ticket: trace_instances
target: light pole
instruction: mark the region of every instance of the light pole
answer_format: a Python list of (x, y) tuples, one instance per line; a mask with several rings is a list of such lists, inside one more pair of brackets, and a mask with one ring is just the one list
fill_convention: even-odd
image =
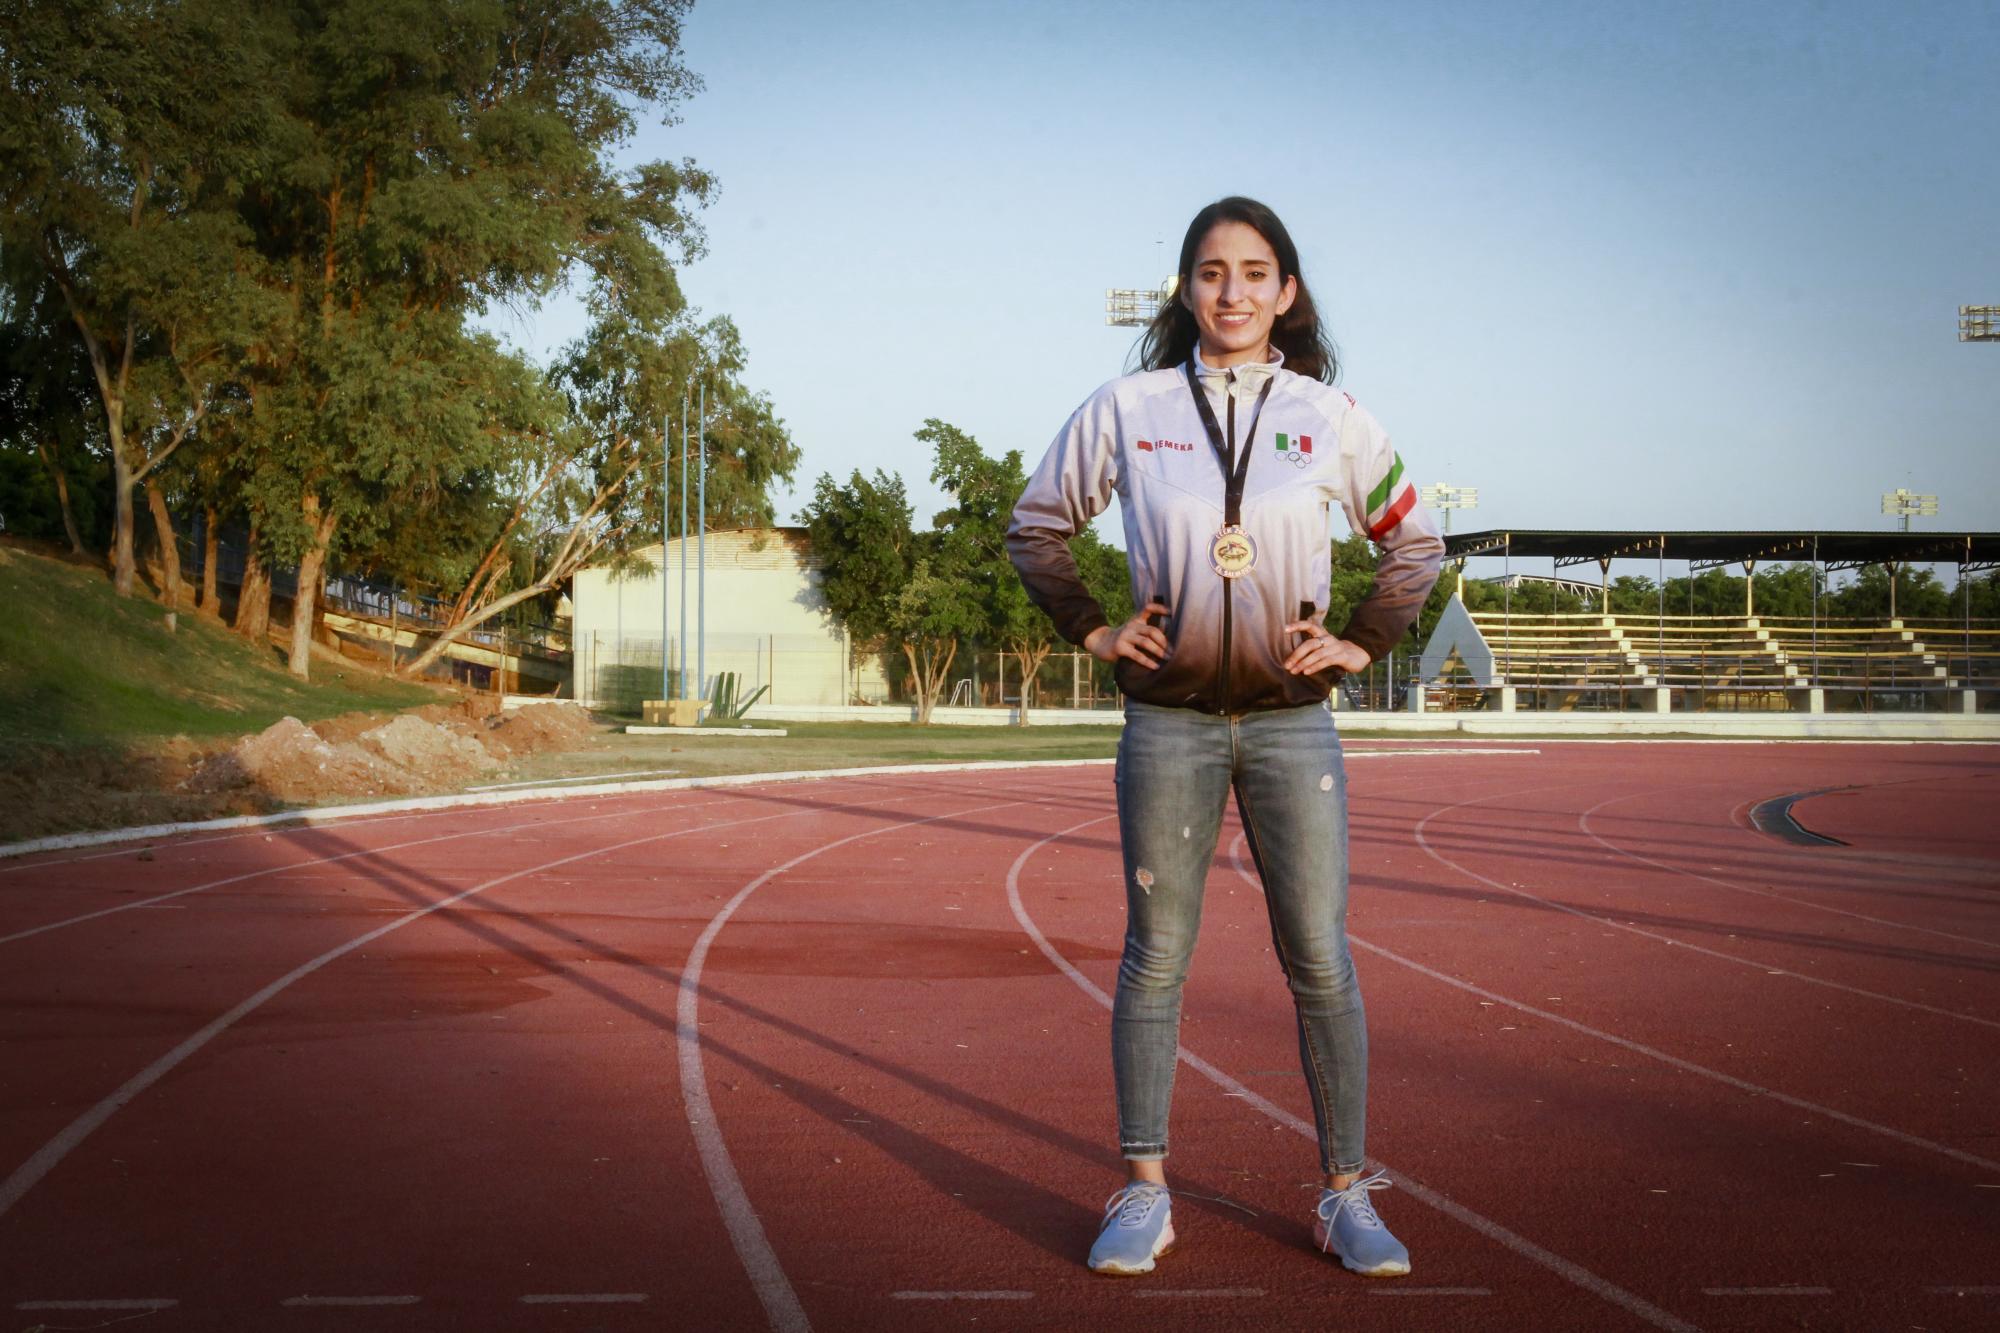
[[(1900, 517), (1903, 532), (1910, 532), (1910, 520), (1912, 516), (1936, 516), (1939, 511), (1937, 495), (1931, 494), (1917, 494), (1903, 488), (1882, 495), (1882, 513)], [(1893, 622), (1897, 615), (1897, 581), (1901, 562), (1897, 559), (1885, 562), (1890, 578), (1890, 615)]]

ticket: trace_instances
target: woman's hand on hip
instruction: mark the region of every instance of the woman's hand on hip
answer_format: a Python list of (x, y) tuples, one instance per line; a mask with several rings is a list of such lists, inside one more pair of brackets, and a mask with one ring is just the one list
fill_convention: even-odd
[(1307, 637), (1294, 649), (1285, 662), (1285, 669), (1291, 674), (1313, 674), (1337, 667), (1349, 672), (1359, 672), (1370, 664), (1371, 659), (1367, 652), (1354, 643), (1336, 637), (1312, 620), (1297, 620), (1283, 627), (1290, 632), (1304, 633)]
[(1150, 669), (1156, 669), (1168, 654), (1170, 645), (1163, 631), (1151, 623), (1148, 617), (1169, 614), (1169, 608), (1157, 601), (1149, 601), (1145, 607), (1123, 624), (1100, 626), (1085, 637), (1084, 648), (1102, 661), (1114, 662), (1121, 657), (1128, 658)]

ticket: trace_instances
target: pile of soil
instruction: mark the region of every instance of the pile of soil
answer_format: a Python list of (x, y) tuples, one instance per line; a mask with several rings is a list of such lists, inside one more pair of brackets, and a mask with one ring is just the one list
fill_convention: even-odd
[(375, 714), (347, 714), (309, 727), (289, 717), (203, 761), (185, 784), (196, 791), (225, 792), (250, 787), (282, 803), (297, 804), (347, 798), (452, 790), (522, 754), (579, 748), (595, 728), (586, 711), (572, 703), (531, 704), (508, 715), (477, 705), (472, 709), (434, 705), (386, 717)]
[(135, 754), (84, 752), (27, 756), (0, 769), (0, 843), (73, 830), (201, 819), (333, 802), (457, 791), (527, 755), (582, 748), (597, 729), (586, 710), (571, 702), (549, 702), (502, 713), (491, 696), (471, 696), (459, 705), (436, 704), (402, 713), (354, 713), (307, 725), (291, 716), (221, 748), (200, 746), (180, 736)]

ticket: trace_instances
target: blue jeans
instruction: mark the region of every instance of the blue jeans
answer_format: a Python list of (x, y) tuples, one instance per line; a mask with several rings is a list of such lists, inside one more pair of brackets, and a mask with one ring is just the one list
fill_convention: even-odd
[(1346, 782), (1339, 741), (1330, 712), (1320, 705), (1222, 716), (1128, 699), (1115, 776), (1129, 916), (1113, 1013), (1113, 1059), (1123, 1156), (1133, 1161), (1166, 1157), (1169, 1106), (1176, 1067), (1182, 989), (1198, 932), (1205, 882), (1213, 858), (1227, 798), (1233, 787), (1249, 847), (1265, 888), (1275, 950), (1294, 998), (1302, 1063), (1313, 1107), (1324, 1173), (1359, 1172), (1364, 1162), (1367, 1045), (1364, 1010), (1346, 938), (1347, 856)]

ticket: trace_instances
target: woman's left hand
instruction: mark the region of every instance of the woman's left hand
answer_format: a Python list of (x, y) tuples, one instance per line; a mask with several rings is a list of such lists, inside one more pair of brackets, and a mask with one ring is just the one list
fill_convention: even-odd
[(1306, 634), (1307, 638), (1294, 649), (1285, 662), (1285, 669), (1291, 674), (1313, 674), (1337, 667), (1351, 673), (1366, 669), (1371, 660), (1367, 652), (1357, 645), (1332, 635), (1316, 622), (1309, 620), (1299, 620), (1287, 624), (1284, 630)]

